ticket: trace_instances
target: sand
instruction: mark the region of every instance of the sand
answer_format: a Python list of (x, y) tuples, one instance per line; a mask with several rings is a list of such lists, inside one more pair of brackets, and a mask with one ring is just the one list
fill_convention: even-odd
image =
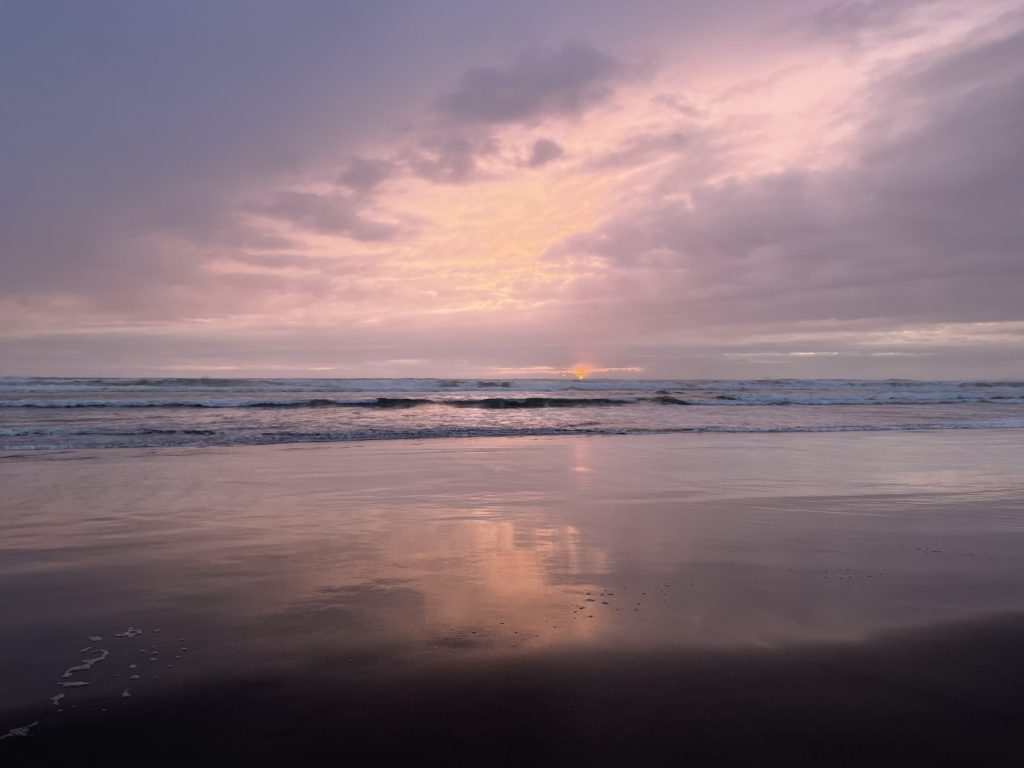
[(0, 761), (43, 765), (61, 760), (195, 764), (230, 760), (376, 763), (391, 758), (482, 764), (680, 764), (711, 765), (1018, 764), (1024, 756), (1024, 563), (1023, 432), (989, 432), (482, 439), (187, 450), (123, 450), (3, 455), (0, 459), (0, 609), (2, 633), (0, 719)]

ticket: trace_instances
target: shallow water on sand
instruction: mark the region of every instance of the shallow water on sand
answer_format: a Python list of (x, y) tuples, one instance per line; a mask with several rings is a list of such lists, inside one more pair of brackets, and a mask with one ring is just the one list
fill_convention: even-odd
[[(5, 739), (0, 749), (53, 749), (85, 727), (140, 726), (216, 699), (225, 707), (247, 707), (264, 732), (291, 700), (266, 680), (318, 701), (327, 720), (304, 737), (309, 744), (356, 721), (329, 719), (341, 690), (376, 692), (378, 706), (418, 712), (435, 706), (429, 687), (470, 675), (478, 695), (514, 690), (517, 668), (536, 682), (530, 697), (610, 675), (627, 689), (657, 673), (637, 663), (658, 657), (663, 669), (748, 669), (752, 653), (788, 659), (789, 675), (803, 674), (798, 655), (834, 645), (864, 649), (888, 634), (1024, 615), (1024, 476), (1024, 431), (1007, 432), (565, 437), (201, 449), (10, 454), (0, 457), (3, 537), (0, 543), (0, 612), (2, 623), (0, 733), (38, 721), (28, 736)], [(278, 691), (260, 709), (246, 681)], [(558, 721), (568, 703), (554, 699), (550, 716)], [(361, 721), (362, 739), (382, 724)], [(658, 694), (678, 703), (679, 686)]]

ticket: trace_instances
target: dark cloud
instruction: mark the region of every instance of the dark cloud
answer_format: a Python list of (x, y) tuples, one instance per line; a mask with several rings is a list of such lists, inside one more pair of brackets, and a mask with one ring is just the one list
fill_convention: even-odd
[(348, 196), (335, 194), (324, 195), (306, 192), (284, 191), (276, 194), (267, 202), (253, 205), (252, 210), (257, 213), (285, 221), (299, 228), (326, 233), (343, 235), (356, 240), (373, 242), (390, 240), (399, 234), (400, 229), (396, 224), (374, 220), (364, 215), (357, 201)]
[(441, 113), (467, 124), (499, 124), (531, 121), (542, 117), (578, 115), (588, 107), (605, 99), (612, 93), (611, 83), (622, 75), (622, 66), (612, 58), (589, 45), (580, 43), (566, 43), (558, 49), (536, 48), (522, 55), (509, 68), (489, 67), (471, 69), (464, 74), (456, 88), (439, 99), (436, 107)]
[(364, 158), (359, 156), (351, 158), (337, 177), (337, 183), (350, 189), (354, 194), (363, 196), (368, 195), (375, 191), (378, 186), (395, 175), (398, 170), (393, 162), (381, 159)]
[(479, 161), (496, 153), (498, 148), (495, 140), (490, 137), (475, 139), (457, 135), (426, 137), (403, 153), (403, 161), (411, 173), (420, 178), (437, 183), (462, 183), (476, 179), (480, 175)]
[(532, 146), (530, 154), (525, 163), (528, 167), (537, 168), (545, 165), (560, 158), (564, 155), (564, 150), (560, 145), (553, 141), (548, 139), (538, 139)]
[(812, 14), (806, 27), (808, 33), (818, 37), (850, 37), (873, 31), (892, 31), (903, 17), (914, 8), (935, 5), (934, 0), (843, 0), (826, 5)]

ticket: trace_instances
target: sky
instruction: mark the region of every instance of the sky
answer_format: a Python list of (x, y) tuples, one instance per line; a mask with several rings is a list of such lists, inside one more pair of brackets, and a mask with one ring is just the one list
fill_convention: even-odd
[(582, 365), (597, 375), (636, 378), (1024, 378), (1024, 1), (794, 0), (790, 2), (652, 0), (296, 2), (65, 2), (0, 0), (0, 375), (139, 376), (557, 376)]

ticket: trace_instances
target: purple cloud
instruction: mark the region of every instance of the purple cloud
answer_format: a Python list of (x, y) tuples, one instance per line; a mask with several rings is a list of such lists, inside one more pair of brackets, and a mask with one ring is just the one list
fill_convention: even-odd
[(685, 173), (670, 175), (617, 217), (552, 249), (547, 258), (571, 264), (580, 272), (572, 294), (601, 312), (626, 317), (648, 329), (673, 323), (798, 322), (869, 319), (908, 322), (1010, 321), (1023, 318), (1019, 286), (1024, 283), (1024, 244), (1020, 232), (1020, 212), (1024, 210), (1024, 154), (1012, 126), (1024, 124), (1024, 30), (994, 41), (974, 43), (935, 54), (876, 84), (869, 120), (853, 159), (838, 169), (820, 171), (798, 169), (689, 187)]
[(386, 241), (395, 237), (400, 230), (397, 225), (368, 218), (362, 213), (359, 204), (350, 197), (339, 195), (323, 195), (304, 192), (285, 191), (277, 193), (267, 202), (251, 206), (254, 212), (285, 221), (297, 227), (320, 232), (342, 235), (358, 240), (372, 242)]
[(553, 141), (548, 139), (538, 139), (532, 146), (530, 155), (525, 164), (529, 167), (534, 168), (543, 166), (560, 158), (564, 155), (564, 150), (560, 145)]
[(338, 175), (337, 184), (346, 187), (356, 195), (365, 196), (374, 192), (380, 184), (395, 176), (398, 170), (393, 162), (387, 160), (367, 158), (357, 156), (350, 159)]
[(549, 116), (574, 116), (612, 95), (611, 83), (622, 76), (622, 67), (612, 58), (589, 45), (580, 43), (567, 43), (558, 48), (536, 48), (522, 55), (509, 67), (484, 67), (471, 69), (464, 74), (455, 89), (440, 98), (436, 105), (439, 112), (466, 124), (494, 124), (526, 122)]

